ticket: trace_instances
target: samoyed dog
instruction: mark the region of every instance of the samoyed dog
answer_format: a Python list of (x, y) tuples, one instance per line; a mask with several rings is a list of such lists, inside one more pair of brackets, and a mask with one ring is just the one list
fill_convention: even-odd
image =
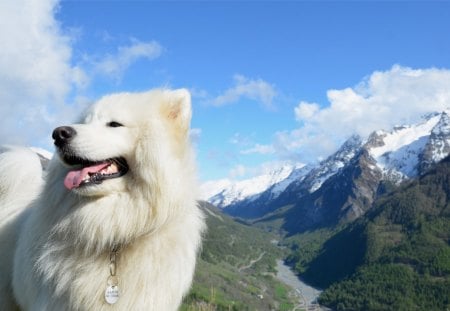
[(39, 160), (34, 153), (18, 149), (8, 151), (0, 156), (0, 302), (3, 310), (74, 310), (176, 310), (191, 284), (202, 233), (205, 227), (203, 216), (198, 207), (194, 158), (189, 139), (191, 112), (190, 94), (185, 90), (158, 89), (142, 93), (124, 93), (107, 96), (101, 99), (85, 112), (78, 123), (56, 128), (52, 134), (57, 153), (49, 163), (43, 181)]

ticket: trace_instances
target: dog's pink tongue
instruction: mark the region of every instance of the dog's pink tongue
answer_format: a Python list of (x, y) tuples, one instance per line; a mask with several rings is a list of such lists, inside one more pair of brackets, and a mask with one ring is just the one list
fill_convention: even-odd
[(79, 187), (85, 177), (90, 173), (95, 173), (99, 172), (103, 169), (109, 165), (109, 163), (100, 163), (102, 164), (97, 164), (92, 166), (81, 168), (83, 169), (77, 170), (69, 171), (64, 180), (64, 184), (66, 188), (70, 190), (74, 188)]

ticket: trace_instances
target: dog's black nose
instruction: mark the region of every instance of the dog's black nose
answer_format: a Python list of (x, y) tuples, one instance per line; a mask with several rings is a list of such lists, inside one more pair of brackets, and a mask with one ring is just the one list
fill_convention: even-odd
[(61, 147), (68, 143), (76, 134), (76, 133), (75, 129), (69, 126), (60, 126), (62, 127), (58, 127), (53, 131), (52, 138), (54, 139), (54, 143), (57, 147)]

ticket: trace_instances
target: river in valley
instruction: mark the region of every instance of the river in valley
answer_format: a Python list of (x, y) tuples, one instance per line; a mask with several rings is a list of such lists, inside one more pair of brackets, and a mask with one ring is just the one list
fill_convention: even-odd
[(277, 260), (277, 278), (294, 289), (296, 292), (296, 294), (299, 298), (299, 304), (296, 309), (315, 310), (331, 310), (324, 307), (320, 306), (316, 303), (317, 299), (321, 292), (322, 291), (308, 285), (301, 280), (292, 270), (292, 269), (281, 260)]

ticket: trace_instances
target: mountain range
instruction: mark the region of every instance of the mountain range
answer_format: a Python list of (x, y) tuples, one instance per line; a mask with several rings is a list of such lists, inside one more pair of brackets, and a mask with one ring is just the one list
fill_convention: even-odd
[[(234, 183), (218, 184), (215, 193), (209, 192), (206, 199), (230, 215), (250, 220), (254, 222), (270, 222), (278, 219), (283, 221), (282, 229), (289, 233), (295, 233), (318, 227), (350, 222), (365, 214), (377, 197), (386, 192), (389, 187), (423, 174), (434, 164), (440, 161), (450, 153), (450, 111), (425, 115), (419, 123), (397, 126), (390, 130), (377, 130), (367, 137), (352, 136), (334, 153), (317, 165), (285, 166), (266, 175)], [(209, 189), (213, 188), (209, 183)]]

